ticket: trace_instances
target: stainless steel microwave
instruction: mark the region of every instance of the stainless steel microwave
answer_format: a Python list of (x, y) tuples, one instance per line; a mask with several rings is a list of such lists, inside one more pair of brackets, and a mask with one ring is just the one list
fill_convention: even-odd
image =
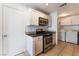
[(40, 17), (39, 18), (39, 26), (48, 26), (48, 19)]

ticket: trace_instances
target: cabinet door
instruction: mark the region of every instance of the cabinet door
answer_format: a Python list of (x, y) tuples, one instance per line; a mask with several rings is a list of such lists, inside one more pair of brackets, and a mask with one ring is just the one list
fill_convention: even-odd
[(26, 51), (27, 51), (29, 55), (33, 56), (35, 54), (34, 51), (35, 53), (34, 48), (34, 44), (33, 37), (31, 37), (27, 35), (26, 36), (26, 40), (25, 43), (26, 41), (25, 47), (26, 45)]
[(73, 32), (72, 33), (72, 38), (71, 36), (72, 42), (73, 43), (77, 44), (77, 32), (75, 31)]
[(71, 38), (72, 36), (71, 32), (72, 33), (71, 31), (67, 31), (66, 34), (66, 42), (70, 42), (71, 44), (72, 40)]
[(40, 53), (41, 53), (43, 48), (42, 47), (43, 44), (41, 43), (43, 43), (42, 40), (43, 40), (42, 37), (43, 36), (41, 36), (33, 38), (35, 39), (35, 55), (39, 54)]
[(75, 15), (77, 16), (73, 16), (71, 17), (72, 25), (79, 25), (79, 15)]
[(39, 19), (39, 12), (35, 10), (32, 9), (32, 19), (31, 24), (34, 25), (39, 25), (38, 21)]
[(66, 33), (66, 42), (74, 43), (77, 44), (77, 32), (73, 31), (69, 31), (67, 32)]
[(69, 18), (63, 18), (60, 20), (60, 24), (63, 25), (71, 25), (71, 19)]
[(26, 22), (25, 20), (26, 24), (25, 22), (26, 25), (31, 25), (31, 21), (32, 17), (31, 12), (32, 14), (31, 9), (32, 8), (27, 8), (25, 14), (26, 12), (25, 18), (26, 16)]
[(47, 19), (49, 18), (48, 15), (45, 14), (41, 12), (39, 12), (39, 16)]
[(61, 41), (65, 41), (66, 37), (65, 39), (66, 35), (66, 34), (64, 30), (61, 30), (60, 35), (60, 39)]

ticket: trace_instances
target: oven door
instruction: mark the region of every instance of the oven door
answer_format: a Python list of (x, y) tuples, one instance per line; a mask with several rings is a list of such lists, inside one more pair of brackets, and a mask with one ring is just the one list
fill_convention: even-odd
[(45, 45), (50, 45), (48, 44), (52, 43), (52, 37), (50, 36), (48, 37), (46, 37), (45, 40)]
[(44, 40), (44, 48), (45, 48), (49, 47), (52, 43), (52, 36), (48, 36), (50, 37), (45, 37)]
[(51, 43), (53, 42), (52, 38), (52, 34), (48, 35), (44, 35), (43, 45), (44, 43), (43, 48), (43, 52), (45, 52), (52, 47), (53, 44)]

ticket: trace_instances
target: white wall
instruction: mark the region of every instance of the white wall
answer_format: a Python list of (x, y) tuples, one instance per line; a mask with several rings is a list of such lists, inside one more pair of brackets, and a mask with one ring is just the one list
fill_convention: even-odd
[(51, 21), (51, 27), (49, 27), (49, 30), (52, 31), (56, 31), (57, 29), (57, 11), (54, 12), (50, 14), (51, 19), (50, 23)]
[(50, 23), (51, 21), (51, 27), (49, 27), (49, 30), (52, 31), (56, 32), (56, 46), (58, 42), (58, 21), (57, 17), (58, 19), (57, 11), (54, 12), (50, 14), (51, 19)]

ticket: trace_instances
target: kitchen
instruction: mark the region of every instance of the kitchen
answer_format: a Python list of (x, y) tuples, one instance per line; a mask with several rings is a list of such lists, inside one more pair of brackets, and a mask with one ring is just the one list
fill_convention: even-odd
[[(44, 53), (46, 48), (47, 48), (48, 51), (48, 48), (47, 47), (49, 47), (49, 49), (53, 47), (52, 44), (52, 40), (53, 42), (52, 38), (52, 34), (56, 32), (54, 31), (48, 31), (52, 29), (50, 29), (48, 30), (49, 27), (51, 27), (51, 21), (49, 20), (50, 18), (51, 17), (46, 14), (42, 12), (36, 10), (32, 8), (26, 7), (25, 5), (21, 4), (1, 4), (1, 8), (2, 22), (2, 27), (3, 25), (2, 30), (3, 28), (2, 32), (3, 38), (2, 45), (2, 49), (4, 49), (0, 52), (2, 52), (2, 55), (12, 55), (10, 56), (15, 55), (17, 55), (23, 52), (27, 54), (27, 51), (29, 55), (37, 55), (40, 51), (40, 49), (42, 53), (42, 49)], [(44, 43), (42, 43), (46, 41), (45, 39), (47, 38), (47, 45)], [(33, 40), (37, 41), (34, 43)], [(36, 30), (37, 32), (39, 34), (36, 34)], [(55, 14), (57, 15), (56, 12)], [(44, 41), (43, 40), (44, 37)], [(50, 41), (49, 39), (50, 37)], [(36, 51), (35, 49), (36, 47)], [(36, 45), (38, 46), (35, 46)]]
[[(0, 4), (0, 16), (1, 14), (0, 19), (1, 17), (0, 23), (1, 21), (0, 26), (1, 24), (0, 28), (2, 28), (3, 30), (0, 29), (0, 33), (2, 37), (0, 38), (3, 38), (2, 43), (2, 49), (0, 49), (1, 53), (0, 52), (0, 56), (1, 54), (5, 56), (22, 56), (20, 55), (25, 56), (52, 56), (56, 55), (54, 56), (67, 55), (79, 55), (79, 52), (77, 52), (79, 45), (78, 47), (79, 41), (79, 27), (78, 29), (79, 25), (79, 21), (78, 23), (79, 16), (78, 11), (79, 13), (79, 8), (78, 10), (79, 4), (63, 3), (26, 3), (22, 4), (24, 3), (18, 4), (9, 4), (3, 3), (5, 4)], [(75, 51), (74, 53), (72, 52)], [(75, 46), (75, 50), (74, 48)], [(72, 51), (69, 51), (70, 50)]]

